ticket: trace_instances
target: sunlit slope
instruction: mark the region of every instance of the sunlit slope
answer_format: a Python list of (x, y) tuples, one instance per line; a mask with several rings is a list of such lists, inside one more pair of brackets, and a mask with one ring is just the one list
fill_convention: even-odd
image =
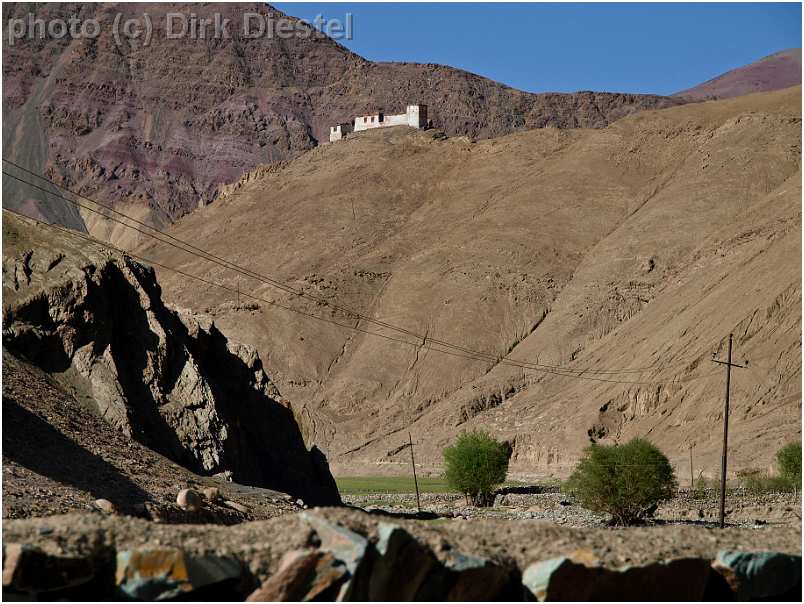
[[(309, 438), (327, 449), (331, 463), (346, 470), (393, 470), (407, 459), (401, 447), (412, 430), (424, 465), (439, 464), (441, 447), (463, 429), (483, 426), (512, 441), (515, 470), (526, 473), (564, 474), (591, 436), (605, 443), (646, 433), (680, 463), (692, 443), (703, 469), (714, 473), (724, 385), (722, 367), (708, 361), (714, 351), (723, 356), (723, 338), (734, 331), (736, 355), (756, 359), (753, 367), (734, 375), (734, 468), (768, 464), (778, 443), (800, 433), (800, 87), (778, 92), (636, 114), (601, 130), (538, 130), (475, 143), (400, 128), (368, 133), (309, 152), (294, 161), (249, 173), (219, 201), (172, 226), (171, 234), (320, 298), (318, 302), (285, 292), (160, 244), (141, 247), (143, 255), (259, 296), (253, 301), (161, 270), (167, 296), (182, 305), (212, 312), (227, 330), (259, 347), (280, 389), (301, 408)], [(270, 300), (357, 328), (350, 330), (269, 305)], [(337, 304), (406, 331), (396, 331), (332, 308)], [(438, 339), (464, 348), (443, 355)], [(530, 363), (524, 368), (498, 361), (505, 357)], [(567, 368), (588, 370), (582, 378), (566, 376)]]

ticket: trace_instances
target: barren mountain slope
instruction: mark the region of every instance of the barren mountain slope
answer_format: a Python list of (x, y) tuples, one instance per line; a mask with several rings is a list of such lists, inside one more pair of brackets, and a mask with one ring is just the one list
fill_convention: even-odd
[[(638, 109), (675, 105), (683, 101), (658, 96), (585, 92), (570, 94), (528, 94), (467, 72), (445, 66), (370, 62), (300, 25), (305, 38), (242, 37), (243, 15), (250, 12), (276, 19), (285, 15), (264, 4), (42, 4), (3, 4), (3, 18), (24, 18), (30, 12), (45, 20), (76, 15), (81, 19), (99, 18), (102, 34), (96, 39), (23, 39), (3, 42), (4, 126), (3, 137), (6, 157), (83, 194), (120, 204), (126, 211), (161, 226), (215, 198), (221, 185), (238, 180), (242, 173), (259, 164), (292, 157), (328, 139), (329, 126), (371, 110), (401, 111), (408, 102), (426, 103), (435, 124), (449, 133), (483, 138), (536, 127), (601, 127)], [(85, 226), (94, 234), (128, 247), (136, 238), (132, 234), (75, 209), (26, 185), (4, 178), (4, 202), (75, 227)], [(231, 21), (231, 39), (166, 39), (167, 13), (196, 14), (200, 19), (217, 13)], [(111, 26), (118, 12), (141, 23), (145, 12), (150, 15), (154, 30), (149, 46), (123, 37), (125, 47), (115, 45)]]
[[(463, 429), (483, 426), (512, 441), (515, 471), (534, 474), (565, 474), (591, 437), (606, 442), (647, 433), (677, 462), (686, 464), (692, 443), (697, 466), (712, 475), (717, 467), (724, 374), (709, 358), (724, 355), (723, 340), (733, 330), (737, 359), (751, 358), (751, 369), (734, 371), (732, 470), (769, 463), (779, 444), (800, 435), (800, 88), (641, 113), (599, 130), (536, 130), (478, 143), (400, 128), (364, 133), (344, 142), (313, 150), (286, 164), (257, 169), (214, 204), (177, 222), (169, 233), (326, 300), (329, 305), (288, 294), (163, 245), (145, 244), (141, 254), (259, 296), (250, 306), (236, 305), (233, 294), (161, 270), (167, 296), (185, 305), (208, 309), (225, 329), (259, 348), (284, 394), (304, 409), (307, 436), (325, 449), (337, 471), (395, 471), (408, 460), (402, 446), (410, 429), (425, 465), (438, 465), (441, 447)], [(271, 300), (360, 329), (352, 331), (271, 306)], [(332, 308), (335, 303), (411, 332), (394, 331)], [(437, 339), (490, 356), (469, 359), (465, 350), (442, 354)], [(503, 357), (542, 365), (512, 367)], [(554, 366), (586, 371), (580, 378)], [(363, 333), (372, 330), (404, 343)]]
[(759, 92), (767, 92), (801, 84), (801, 48), (795, 48), (778, 52), (746, 65), (729, 71), (694, 87), (675, 93), (674, 97), (690, 100), (697, 100), (719, 98), (727, 98)]

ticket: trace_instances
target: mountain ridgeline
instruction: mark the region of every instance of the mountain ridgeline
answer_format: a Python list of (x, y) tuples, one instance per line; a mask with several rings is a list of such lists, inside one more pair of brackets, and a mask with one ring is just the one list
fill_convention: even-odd
[[(654, 95), (595, 92), (529, 94), (464, 71), (441, 65), (370, 62), (292, 18), (304, 36), (244, 38), (239, 28), (231, 27), (231, 39), (167, 39), (164, 29), (168, 13), (192, 14), (209, 19), (216, 13), (238, 24), (248, 12), (275, 19), (285, 15), (265, 4), (117, 4), (49, 3), (3, 5), (3, 18), (96, 18), (102, 26), (98, 38), (31, 39), (24, 36), (12, 43), (4, 36), (3, 71), (4, 146), (8, 158), (74, 191), (114, 204), (159, 227), (217, 198), (222, 184), (235, 182), (245, 172), (260, 164), (292, 158), (328, 139), (329, 126), (366, 112), (401, 110), (410, 102), (426, 103), (435, 126), (450, 134), (485, 139), (529, 128), (599, 128), (637, 110), (672, 106), (683, 101)], [(80, 229), (127, 247), (138, 239), (130, 232), (13, 179), (3, 179), (5, 204)], [(111, 34), (113, 21), (119, 12), (127, 19), (149, 14), (155, 29), (149, 45), (125, 38), (119, 47)]]

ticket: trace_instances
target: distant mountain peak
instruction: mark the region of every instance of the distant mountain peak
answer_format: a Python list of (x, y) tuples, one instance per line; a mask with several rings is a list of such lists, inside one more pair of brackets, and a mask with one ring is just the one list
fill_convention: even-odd
[(760, 92), (767, 92), (801, 84), (801, 48), (791, 48), (774, 53), (749, 64), (726, 72), (696, 86), (676, 93), (671, 96), (690, 100), (698, 100), (718, 98), (727, 98)]

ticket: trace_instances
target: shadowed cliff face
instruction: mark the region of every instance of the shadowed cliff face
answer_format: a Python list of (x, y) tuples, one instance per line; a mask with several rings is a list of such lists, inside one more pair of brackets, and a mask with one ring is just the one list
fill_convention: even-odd
[(340, 500), (326, 463), (317, 451), (308, 452), (290, 407), (264, 372), (261, 360), (253, 349), (227, 340), (210, 319), (166, 308), (152, 269), (87, 244), (10, 215), (5, 215), (3, 277), (4, 299), (4, 346), (57, 376), (95, 406), (99, 414), (115, 428), (199, 474), (210, 475), (231, 470), (234, 481), (291, 493), (309, 503), (334, 503)]
[[(410, 102), (426, 103), (434, 123), (449, 134), (485, 138), (529, 128), (601, 127), (636, 110), (674, 105), (681, 101), (656, 96), (589, 92), (570, 94), (528, 94), (458, 69), (432, 64), (374, 63), (357, 56), (332, 40), (298, 25), (304, 37), (243, 38), (241, 27), (231, 26), (231, 40), (165, 39), (166, 13), (194, 13), (201, 19), (217, 12), (237, 25), (249, 11), (275, 19), (285, 15), (264, 4), (49, 4), (3, 6), (3, 18), (22, 18), (32, 11), (37, 18), (98, 18), (102, 34), (96, 39), (19, 39), (11, 46), (4, 35), (3, 72), (4, 145), (9, 158), (72, 189), (125, 207), (127, 212), (161, 226), (216, 198), (221, 184), (233, 182), (256, 165), (293, 157), (327, 139), (330, 126), (371, 110), (401, 111)], [(75, 227), (84, 225), (95, 234), (125, 246), (133, 243), (134, 235), (67, 206), (45, 194), (4, 179), (4, 202)], [(119, 11), (127, 19), (150, 14), (155, 30), (148, 47), (134, 40), (119, 48), (111, 35), (112, 22)]]

